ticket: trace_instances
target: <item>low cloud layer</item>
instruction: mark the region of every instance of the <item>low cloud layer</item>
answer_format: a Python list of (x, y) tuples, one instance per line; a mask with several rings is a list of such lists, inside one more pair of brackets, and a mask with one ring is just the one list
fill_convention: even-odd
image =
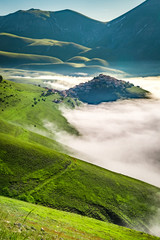
[(130, 78), (128, 79), (124, 78), (124, 80), (129, 81), (135, 85), (137, 86), (138, 85), (145, 89), (146, 90), (150, 91), (152, 94), (154, 99), (155, 98), (160, 99), (160, 76), (151, 76), (153, 77), (148, 77)]
[(94, 77), (83, 76), (85, 75), (81, 76), (68, 76), (60, 75), (56, 75), (51, 78), (50, 76), (50, 80), (45, 80), (43, 81), (45, 85), (46, 85), (51, 88), (54, 88), (59, 90), (63, 90), (71, 88), (83, 82), (85, 82), (90, 80)]
[(129, 79), (129, 81), (150, 91), (153, 95), (153, 99), (147, 100), (127, 100), (101, 104), (97, 106), (86, 105), (74, 110), (62, 109), (64, 115), (73, 126), (78, 129), (81, 134), (81, 137), (75, 137), (63, 132), (56, 131), (57, 140), (67, 145), (73, 149), (73, 155), (79, 158), (110, 170), (130, 176), (154, 185), (160, 187), (160, 140), (160, 77), (149, 77), (147, 78), (141, 78)]
[[(36, 71), (17, 69), (10, 69), (4, 68), (2, 69), (1, 70), (1, 74), (2, 74), (4, 78), (18, 82), (35, 84), (39, 84), (44, 87), (44, 86), (60, 90), (64, 90), (73, 87), (78, 84), (91, 80), (93, 77), (98, 75), (98, 73), (95, 75), (88, 75), (87, 73), (81, 72), (75, 72), (70, 75), (66, 75), (58, 74), (53, 72), (45, 71)], [(113, 69), (108, 69), (108, 71), (104, 74), (108, 75), (112, 74), (111, 75), (115, 77), (120, 79), (123, 76), (125, 76), (125, 73), (121, 71)]]
[[(113, 171), (135, 178), (154, 185), (160, 187), (160, 110), (160, 77), (149, 77), (147, 78), (136, 78), (124, 79), (142, 87), (152, 93), (153, 99), (147, 100), (127, 100), (101, 104), (97, 106), (86, 105), (73, 110), (66, 109), (62, 109), (64, 115), (67, 119), (82, 135), (78, 137), (70, 135), (65, 132), (60, 132), (58, 128), (53, 124), (44, 119), (44, 127), (49, 131), (40, 133), (51, 138), (52, 134), (58, 141), (66, 145), (72, 149), (72, 155), (83, 160)], [(89, 80), (93, 78), (85, 75), (77, 76), (67, 76), (45, 73), (41, 74), (32, 72), (30, 76), (27, 73), (15, 75), (15, 79), (21, 78), (25, 79), (29, 78), (37, 80), (41, 80), (50, 87), (58, 89), (66, 89), (78, 84)], [(160, 236), (159, 225), (160, 227), (160, 212), (158, 212), (150, 222), (150, 228), (154, 234)]]
[(65, 134), (57, 133), (58, 140), (65, 143), (71, 148), (75, 149), (74, 154), (77, 157), (110, 170), (130, 176), (160, 187), (160, 147), (160, 113), (158, 109), (160, 109), (160, 100), (129, 100), (127, 101), (122, 101), (111, 103), (104, 103), (98, 106), (87, 106), (74, 110), (63, 110), (65, 116), (71, 124), (77, 128), (82, 135), (81, 137), (75, 137)]

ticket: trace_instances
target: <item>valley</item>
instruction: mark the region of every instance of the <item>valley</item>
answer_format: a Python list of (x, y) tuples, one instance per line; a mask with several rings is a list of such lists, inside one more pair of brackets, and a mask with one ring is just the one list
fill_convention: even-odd
[(159, 0), (146, 0), (135, 8), (112, 20), (104, 22), (90, 18), (72, 9), (56, 10), (52, 9), (44, 10), (33, 8), (15, 11), (0, 17), (0, 240), (7, 240), (49, 240), (53, 239), (62, 240), (78, 239), (113, 240), (160, 240), (160, 158), (159, 140), (160, 124), (160, 91), (159, 16), (160, 4)]

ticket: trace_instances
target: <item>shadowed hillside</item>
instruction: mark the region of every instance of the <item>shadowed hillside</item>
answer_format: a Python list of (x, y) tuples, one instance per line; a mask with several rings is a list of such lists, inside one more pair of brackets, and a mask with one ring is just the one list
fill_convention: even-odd
[[(160, 30), (159, 26), (160, 20), (159, 14), (160, 8), (160, 0), (148, 0), (143, 3), (137, 7), (125, 14), (121, 16), (106, 24), (104, 35), (100, 41), (96, 44), (109, 48), (113, 55), (110, 60), (117, 61), (133, 61), (131, 62), (138, 61), (160, 61), (160, 42), (159, 38), (160, 34)], [(106, 59), (107, 57), (107, 51), (106, 53)]]
[[(80, 62), (80, 57), (87, 58), (92, 61), (85, 61), (85, 64), (92, 66), (106, 66), (106, 61), (110, 68), (113, 68), (122, 70), (132, 74), (149, 75), (159, 74), (160, 50), (160, 44), (159, 37), (160, 33), (159, 26), (159, 18), (160, 4), (159, 0), (148, 0), (137, 7), (117, 18), (109, 22), (105, 23), (94, 20), (76, 12), (69, 10), (65, 10), (56, 12), (46, 11), (42, 11), (38, 9), (32, 9), (25, 11), (20, 10), (20, 11), (4, 16), (0, 16), (0, 32), (5, 34), (0, 34), (1, 51), (21, 53), (36, 54), (55, 57), (60, 59), (63, 61), (67, 61), (75, 63)], [(66, 66), (61, 65), (60, 70), (66, 70)], [(22, 37), (16, 37), (9, 34), (15, 34)], [(44, 65), (39, 67), (48, 70)], [(91, 60), (96, 58), (101, 60), (99, 61)], [(85, 72), (91, 72), (90, 67)], [(71, 68), (67, 68), (67, 72), (68, 74)], [(33, 69), (31, 65), (27, 67)], [(28, 38), (36, 38), (34, 39), (26, 39)], [(76, 44), (81, 44), (81, 46)]]
[(42, 55), (54, 57), (61, 59), (63, 61), (65, 61), (81, 53), (82, 52), (87, 51), (90, 49), (74, 43), (68, 42), (62, 42), (54, 40), (48, 39), (36, 39), (21, 37), (11, 34), (4, 33), (0, 33), (0, 47), (1, 51), (20, 53), (31, 54)]
[(46, 56), (40, 55), (28, 54), (16, 53), (0, 51), (0, 66), (3, 67), (14, 67), (18, 66), (22, 64), (41, 63), (45, 64), (46, 63), (54, 64), (59, 63), (63, 63), (60, 59), (53, 57)]
[(45, 38), (57, 40), (62, 41), (73, 42), (87, 46), (98, 38), (100, 33), (104, 29), (105, 23), (100, 22), (89, 18), (83, 15), (76, 12), (70, 10), (66, 10), (54, 12), (46, 11), (42, 11), (38, 9), (31, 9), (27, 11), (20, 10), (14, 13), (0, 18), (0, 32), (5, 32), (14, 34), (25, 37), (36, 38)]

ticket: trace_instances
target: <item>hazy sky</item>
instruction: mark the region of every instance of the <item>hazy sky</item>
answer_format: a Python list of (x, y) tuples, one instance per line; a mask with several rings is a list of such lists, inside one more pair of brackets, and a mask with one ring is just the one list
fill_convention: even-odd
[(57, 0), (59, 1), (51, 0), (13, 0), (15, 1), (9, 0), (0, 0), (0, 15), (5, 15), (9, 13), (14, 12), (21, 9), (26, 10), (26, 9), (35, 8), (46, 10), (55, 11), (65, 9), (71, 9), (77, 11), (97, 20), (106, 21), (110, 20), (124, 13), (145, 1), (143, 0), (112, 0), (114, 1), (108, 0)]

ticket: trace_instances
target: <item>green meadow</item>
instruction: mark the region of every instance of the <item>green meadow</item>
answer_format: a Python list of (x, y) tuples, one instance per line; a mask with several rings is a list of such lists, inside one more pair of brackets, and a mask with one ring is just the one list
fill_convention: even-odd
[[(149, 232), (149, 223), (156, 213), (160, 203), (156, 195), (160, 193), (160, 189), (145, 183), (104, 169), (74, 158), (68, 155), (70, 151), (65, 145), (59, 144), (55, 139), (54, 131), (62, 131), (75, 135), (79, 135), (76, 129), (69, 124), (60, 111), (59, 106), (73, 107), (76, 103), (70, 98), (65, 99), (57, 93), (52, 93), (46, 89), (36, 86), (11, 82), (4, 80), (0, 83), (0, 109), (1, 113), (0, 122), (0, 186), (0, 194), (4, 196), (46, 206), (51, 208), (74, 213), (103, 221), (102, 225), (108, 222), (138, 230)], [(56, 128), (53, 127), (53, 131), (46, 127), (44, 123), (46, 121), (53, 124)], [(60, 103), (54, 103), (56, 99)]]
[(103, 239), (108, 240), (114, 239), (115, 240), (158, 240), (159, 238), (140, 232), (123, 227), (118, 226), (107, 222), (100, 221), (95, 219), (82, 216), (75, 214), (57, 210), (12, 199), (4, 197), (0, 197), (0, 239), (3, 240), (13, 239), (11, 240), (31, 239), (42, 240), (40, 239), (50, 240), (48, 239), (67, 240), (73, 239), (86, 240), (88, 239), (93, 240), (99, 240)]

